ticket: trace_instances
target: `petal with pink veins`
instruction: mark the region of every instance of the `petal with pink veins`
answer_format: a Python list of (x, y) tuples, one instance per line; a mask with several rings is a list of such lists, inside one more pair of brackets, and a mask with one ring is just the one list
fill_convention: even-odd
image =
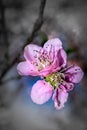
[(18, 73), (21, 75), (27, 75), (25, 76), (29, 75), (36, 76), (38, 75), (38, 73), (36, 69), (30, 62), (24, 61), (25, 62), (20, 62), (17, 67)]
[(37, 45), (31, 44), (30, 44), (26, 46), (24, 50), (24, 55), (25, 59), (31, 61), (36, 61), (34, 60), (38, 58), (40, 54), (40, 50), (43, 48)]
[(60, 49), (62, 48), (62, 41), (61, 43), (60, 39), (56, 38), (52, 39), (51, 39), (47, 41), (44, 45), (44, 49), (50, 54), (51, 49), (53, 46), (55, 53)]
[(61, 48), (58, 52), (57, 56), (59, 64), (59, 66), (64, 67), (66, 66), (67, 61), (67, 57), (66, 52), (62, 49)]
[(34, 103), (38, 104), (42, 104), (46, 102), (51, 98), (53, 89), (51, 85), (43, 80), (40, 80), (36, 82), (32, 88), (31, 93), (31, 99), (32, 99)]
[(83, 77), (84, 74), (81, 68), (78, 66), (73, 65), (73, 66), (68, 69), (65, 73), (65, 79), (73, 83), (79, 83)]
[(74, 84), (73, 83), (65, 82), (63, 84), (66, 90), (69, 91), (73, 90), (74, 86)]
[(68, 94), (66, 90), (62, 84), (60, 87), (56, 89), (53, 95), (54, 105), (54, 107), (58, 110), (64, 107), (64, 105), (66, 102), (68, 98)]

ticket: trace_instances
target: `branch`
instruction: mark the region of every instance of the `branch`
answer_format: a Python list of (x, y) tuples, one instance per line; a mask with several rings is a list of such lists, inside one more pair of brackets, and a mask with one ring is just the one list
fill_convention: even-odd
[[(44, 13), (44, 9), (46, 4), (46, 0), (41, 0), (41, 3), (40, 4), (38, 18), (36, 20), (35, 25), (34, 23), (33, 29), (30, 36), (28, 37), (22, 48), (22, 51), (26, 45), (32, 42), (33, 38), (35, 37), (37, 33), (40, 29), (43, 23), (44, 16), (43, 18)], [(21, 53), (22, 52), (19, 52), (10, 64), (8, 64), (4, 70), (2, 72), (0, 76), (0, 83), (2, 83), (2, 80), (5, 75), (15, 63), (17, 63), (20, 57)]]
[(5, 56), (6, 60), (8, 60), (8, 45), (9, 47), (8, 36), (6, 26), (5, 12), (5, 7), (3, 3), (3, 0), (1, 0), (0, 5), (0, 7), (1, 19), (0, 23), (1, 22), (2, 31), (4, 42), (3, 42), (6, 46), (7, 50)]
[(32, 40), (40, 29), (43, 23), (43, 19), (45, 19), (43, 17), (44, 13), (44, 9), (46, 4), (46, 0), (41, 0), (40, 6), (39, 9), (39, 13), (38, 18), (37, 18), (35, 23), (33, 27), (33, 29), (31, 35), (27, 40), (25, 45), (24, 46), (24, 47), (32, 41)]

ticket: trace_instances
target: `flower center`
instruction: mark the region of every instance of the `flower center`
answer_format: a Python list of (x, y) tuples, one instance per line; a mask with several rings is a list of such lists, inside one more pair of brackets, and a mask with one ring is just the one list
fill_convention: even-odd
[(54, 72), (56, 73), (53, 73), (49, 75), (46, 77), (45, 76), (45, 81), (49, 82), (53, 87), (55, 90), (63, 81), (63, 74), (59, 72)]
[(43, 51), (39, 52), (38, 51), (39, 55), (40, 56), (36, 57), (36, 62), (35, 60), (34, 65), (38, 67), (38, 71), (42, 70), (43, 69), (47, 66), (51, 64), (53, 60), (51, 58), (45, 50), (41, 50)]

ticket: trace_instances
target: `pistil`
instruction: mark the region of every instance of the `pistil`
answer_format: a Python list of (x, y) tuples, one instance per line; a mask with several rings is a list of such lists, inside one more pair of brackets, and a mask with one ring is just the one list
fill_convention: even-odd
[(46, 81), (51, 84), (54, 89), (56, 89), (63, 81), (63, 74), (59, 72), (54, 72), (56, 73), (53, 73), (49, 75), (44, 78), (45, 80)]

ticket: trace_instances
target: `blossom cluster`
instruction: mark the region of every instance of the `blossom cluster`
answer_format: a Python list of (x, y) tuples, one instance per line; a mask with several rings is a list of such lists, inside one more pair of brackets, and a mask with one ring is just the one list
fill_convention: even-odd
[(27, 45), (24, 50), (24, 55), (25, 61), (19, 63), (17, 67), (18, 72), (20, 75), (24, 75), (29, 76), (27, 75), (36, 76), (40, 76), (42, 80), (38, 80), (33, 86), (31, 92), (31, 98), (35, 104), (42, 104), (48, 101), (51, 97), (52, 95), (52, 99), (54, 102), (54, 106), (57, 110), (62, 108), (66, 102), (68, 98), (68, 92), (72, 90), (73, 89), (75, 84), (80, 82), (83, 76), (83, 72), (81, 68), (79, 66), (75, 65), (68, 66), (67, 63), (67, 55), (62, 46), (62, 42), (57, 38), (56, 38), (48, 40), (44, 45), (43, 48), (37, 45), (31, 44)]

